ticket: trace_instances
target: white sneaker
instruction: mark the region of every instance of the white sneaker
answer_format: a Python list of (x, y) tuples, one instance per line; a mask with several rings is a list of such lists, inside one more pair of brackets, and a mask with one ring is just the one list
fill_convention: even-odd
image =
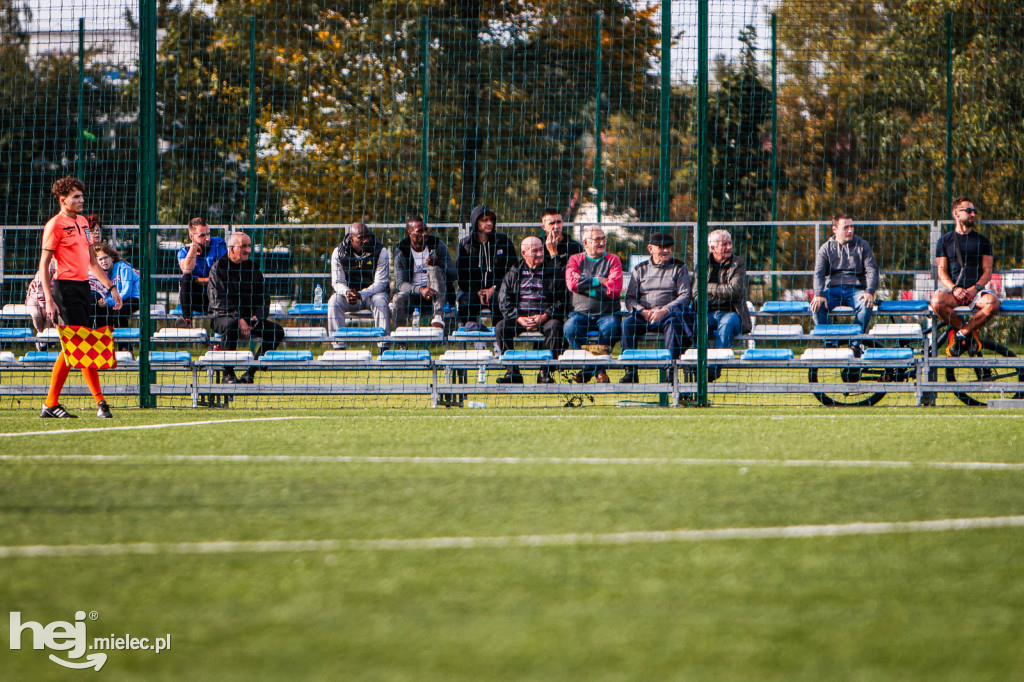
[(442, 316), (438, 315), (432, 316), (431, 323), (430, 323), (432, 327), (444, 329), (444, 324)]

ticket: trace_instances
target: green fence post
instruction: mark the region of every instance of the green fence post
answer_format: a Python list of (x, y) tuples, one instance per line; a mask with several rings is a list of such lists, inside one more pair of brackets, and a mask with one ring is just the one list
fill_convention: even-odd
[(84, 91), (85, 69), (85, 18), (79, 18), (78, 39), (78, 90), (77, 113), (77, 133), (76, 176), (84, 182)]
[(775, 274), (777, 253), (777, 235), (778, 206), (777, 199), (778, 177), (777, 152), (778, 97), (777, 90), (777, 31), (776, 14), (772, 12), (771, 19), (771, 84), (772, 90), (771, 133), (771, 191), (772, 195), (771, 212), (772, 225), (771, 230), (771, 268), (772, 272), (771, 283), (773, 300), (778, 300), (779, 296), (778, 287), (778, 279)]
[(945, 186), (943, 211), (948, 210), (951, 205), (953, 196), (952, 138), (953, 94), (953, 68), (952, 64), (953, 50), (953, 13), (947, 13), (945, 18), (946, 26), (946, 119), (945, 172)]
[(695, 257), (695, 274), (698, 286), (697, 291), (696, 319), (698, 356), (697, 371), (697, 405), (703, 407), (708, 405), (707, 362), (708, 335), (707, 294), (708, 250), (707, 243), (709, 208), (709, 201), (707, 184), (708, 158), (707, 114), (708, 106), (708, 0), (698, 0), (698, 64), (697, 123), (698, 145), (697, 190), (698, 195), (697, 250)]
[(249, 91), (248, 114), (248, 140), (249, 162), (247, 177), (246, 208), (247, 222), (255, 223), (257, 192), (257, 166), (256, 99), (255, 31), (255, 17), (250, 17), (249, 24)]
[[(671, 0), (662, 0), (661, 30), (660, 136), (659, 220), (666, 223), (670, 218), (670, 186), (671, 178), (670, 155), (670, 108), (671, 86)], [(661, 231), (667, 231), (666, 227), (662, 226)]]
[(421, 197), (422, 207), (421, 211), (424, 221), (429, 221), (429, 71), (429, 17), (425, 15), (421, 17), (421, 157)]
[(595, 66), (596, 70), (595, 87), (595, 167), (594, 174), (597, 208), (597, 222), (601, 223), (602, 217), (603, 187), (603, 153), (601, 133), (602, 128), (601, 117), (602, 71), (602, 12), (598, 12), (595, 17)]
[(139, 30), (139, 200), (138, 216), (139, 222), (139, 240), (141, 255), (141, 278), (144, 284), (140, 292), (140, 332), (139, 385), (140, 407), (144, 408), (155, 407), (155, 402), (151, 394), (150, 349), (151, 322), (150, 307), (155, 298), (154, 269), (154, 251), (150, 227), (155, 221), (156, 195), (156, 133), (155, 129), (156, 101), (155, 90), (156, 68), (156, 0), (139, 0), (140, 25)]

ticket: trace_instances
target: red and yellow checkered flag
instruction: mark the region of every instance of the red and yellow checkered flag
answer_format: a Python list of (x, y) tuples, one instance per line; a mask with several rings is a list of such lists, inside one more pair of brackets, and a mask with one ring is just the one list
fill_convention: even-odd
[(69, 326), (58, 326), (61, 339), (63, 351), (66, 363), (72, 368), (79, 369), (87, 368), (106, 369), (113, 369), (117, 368), (112, 331), (112, 327), (106, 326), (97, 329), (93, 329), (83, 326)]

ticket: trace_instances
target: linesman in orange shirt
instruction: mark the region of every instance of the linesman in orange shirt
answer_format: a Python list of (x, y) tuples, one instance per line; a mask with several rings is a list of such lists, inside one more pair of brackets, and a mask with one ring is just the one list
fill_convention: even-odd
[[(75, 177), (68, 176), (53, 182), (52, 192), (60, 205), (60, 212), (44, 226), (39, 272), (43, 283), (46, 315), (52, 324), (56, 324), (58, 313), (64, 325), (92, 327), (92, 296), (89, 283), (90, 270), (114, 299), (113, 310), (121, 309), (122, 301), (117, 290), (99, 265), (92, 247), (95, 238), (91, 233), (88, 219), (83, 214), (85, 185)], [(77, 418), (58, 403), (60, 394), (70, 369), (61, 352), (53, 366), (49, 392), (42, 408), (41, 418)], [(97, 368), (82, 368), (82, 372), (97, 404), (99, 418), (113, 418), (104, 398)], [(55, 286), (51, 286), (50, 259), (56, 261)]]

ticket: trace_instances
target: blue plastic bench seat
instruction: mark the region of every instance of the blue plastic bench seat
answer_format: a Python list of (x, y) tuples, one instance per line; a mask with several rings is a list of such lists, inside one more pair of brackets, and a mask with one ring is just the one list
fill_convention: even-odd
[(809, 312), (810, 308), (808, 302), (796, 301), (766, 301), (762, 306), (759, 312), (771, 314), (796, 314)]
[(426, 350), (388, 350), (380, 353), (379, 360), (383, 362), (420, 362), (429, 361), (431, 357), (430, 351)]
[(862, 360), (908, 360), (914, 357), (913, 349), (909, 348), (867, 348), (862, 355)]
[(1001, 304), (1000, 312), (1024, 312), (1024, 300), (1019, 299), (1003, 300)]
[(314, 304), (296, 304), (288, 310), (288, 315), (321, 315), (326, 316), (328, 308), (326, 304), (322, 304), (318, 309)]
[(668, 349), (632, 349), (623, 351), (618, 358), (621, 361), (662, 361), (669, 362), (672, 360), (671, 353)]
[(44, 352), (36, 351), (31, 351), (24, 354), (21, 359), (22, 362), (37, 362), (41, 363), (45, 362), (52, 363), (56, 361), (59, 353), (58, 351), (48, 351)]
[(27, 339), (34, 337), (34, 332), (29, 328), (0, 328), (0, 340), (5, 341)]
[(472, 339), (477, 338), (493, 338), (495, 333), (494, 329), (485, 327), (479, 330), (467, 331), (464, 326), (460, 326), (456, 331), (450, 335), (454, 338)]
[(791, 360), (795, 357), (792, 349), (747, 349), (741, 357), (741, 360), (754, 361), (786, 361)]
[(187, 363), (191, 362), (191, 354), (187, 351), (152, 351), (149, 355), (151, 362), (182, 363)]
[(927, 312), (929, 307), (929, 302), (925, 300), (901, 300), (897, 301), (883, 301), (878, 303), (877, 308), (877, 312), (881, 314), (896, 313), (918, 313)]
[(825, 324), (816, 326), (811, 330), (811, 335), (816, 336), (842, 336), (857, 335), (862, 333), (861, 327), (856, 324)]
[(310, 361), (314, 358), (311, 350), (276, 350), (269, 351), (261, 356), (260, 360), (268, 362), (293, 362)]
[(342, 327), (333, 332), (332, 338), (362, 337), (371, 336), (385, 336), (385, 329), (378, 327)]
[(140, 328), (114, 328), (112, 335), (115, 340), (136, 340), (140, 339)]
[(500, 359), (503, 362), (534, 362), (553, 361), (553, 356), (551, 350), (510, 350), (503, 353)]

